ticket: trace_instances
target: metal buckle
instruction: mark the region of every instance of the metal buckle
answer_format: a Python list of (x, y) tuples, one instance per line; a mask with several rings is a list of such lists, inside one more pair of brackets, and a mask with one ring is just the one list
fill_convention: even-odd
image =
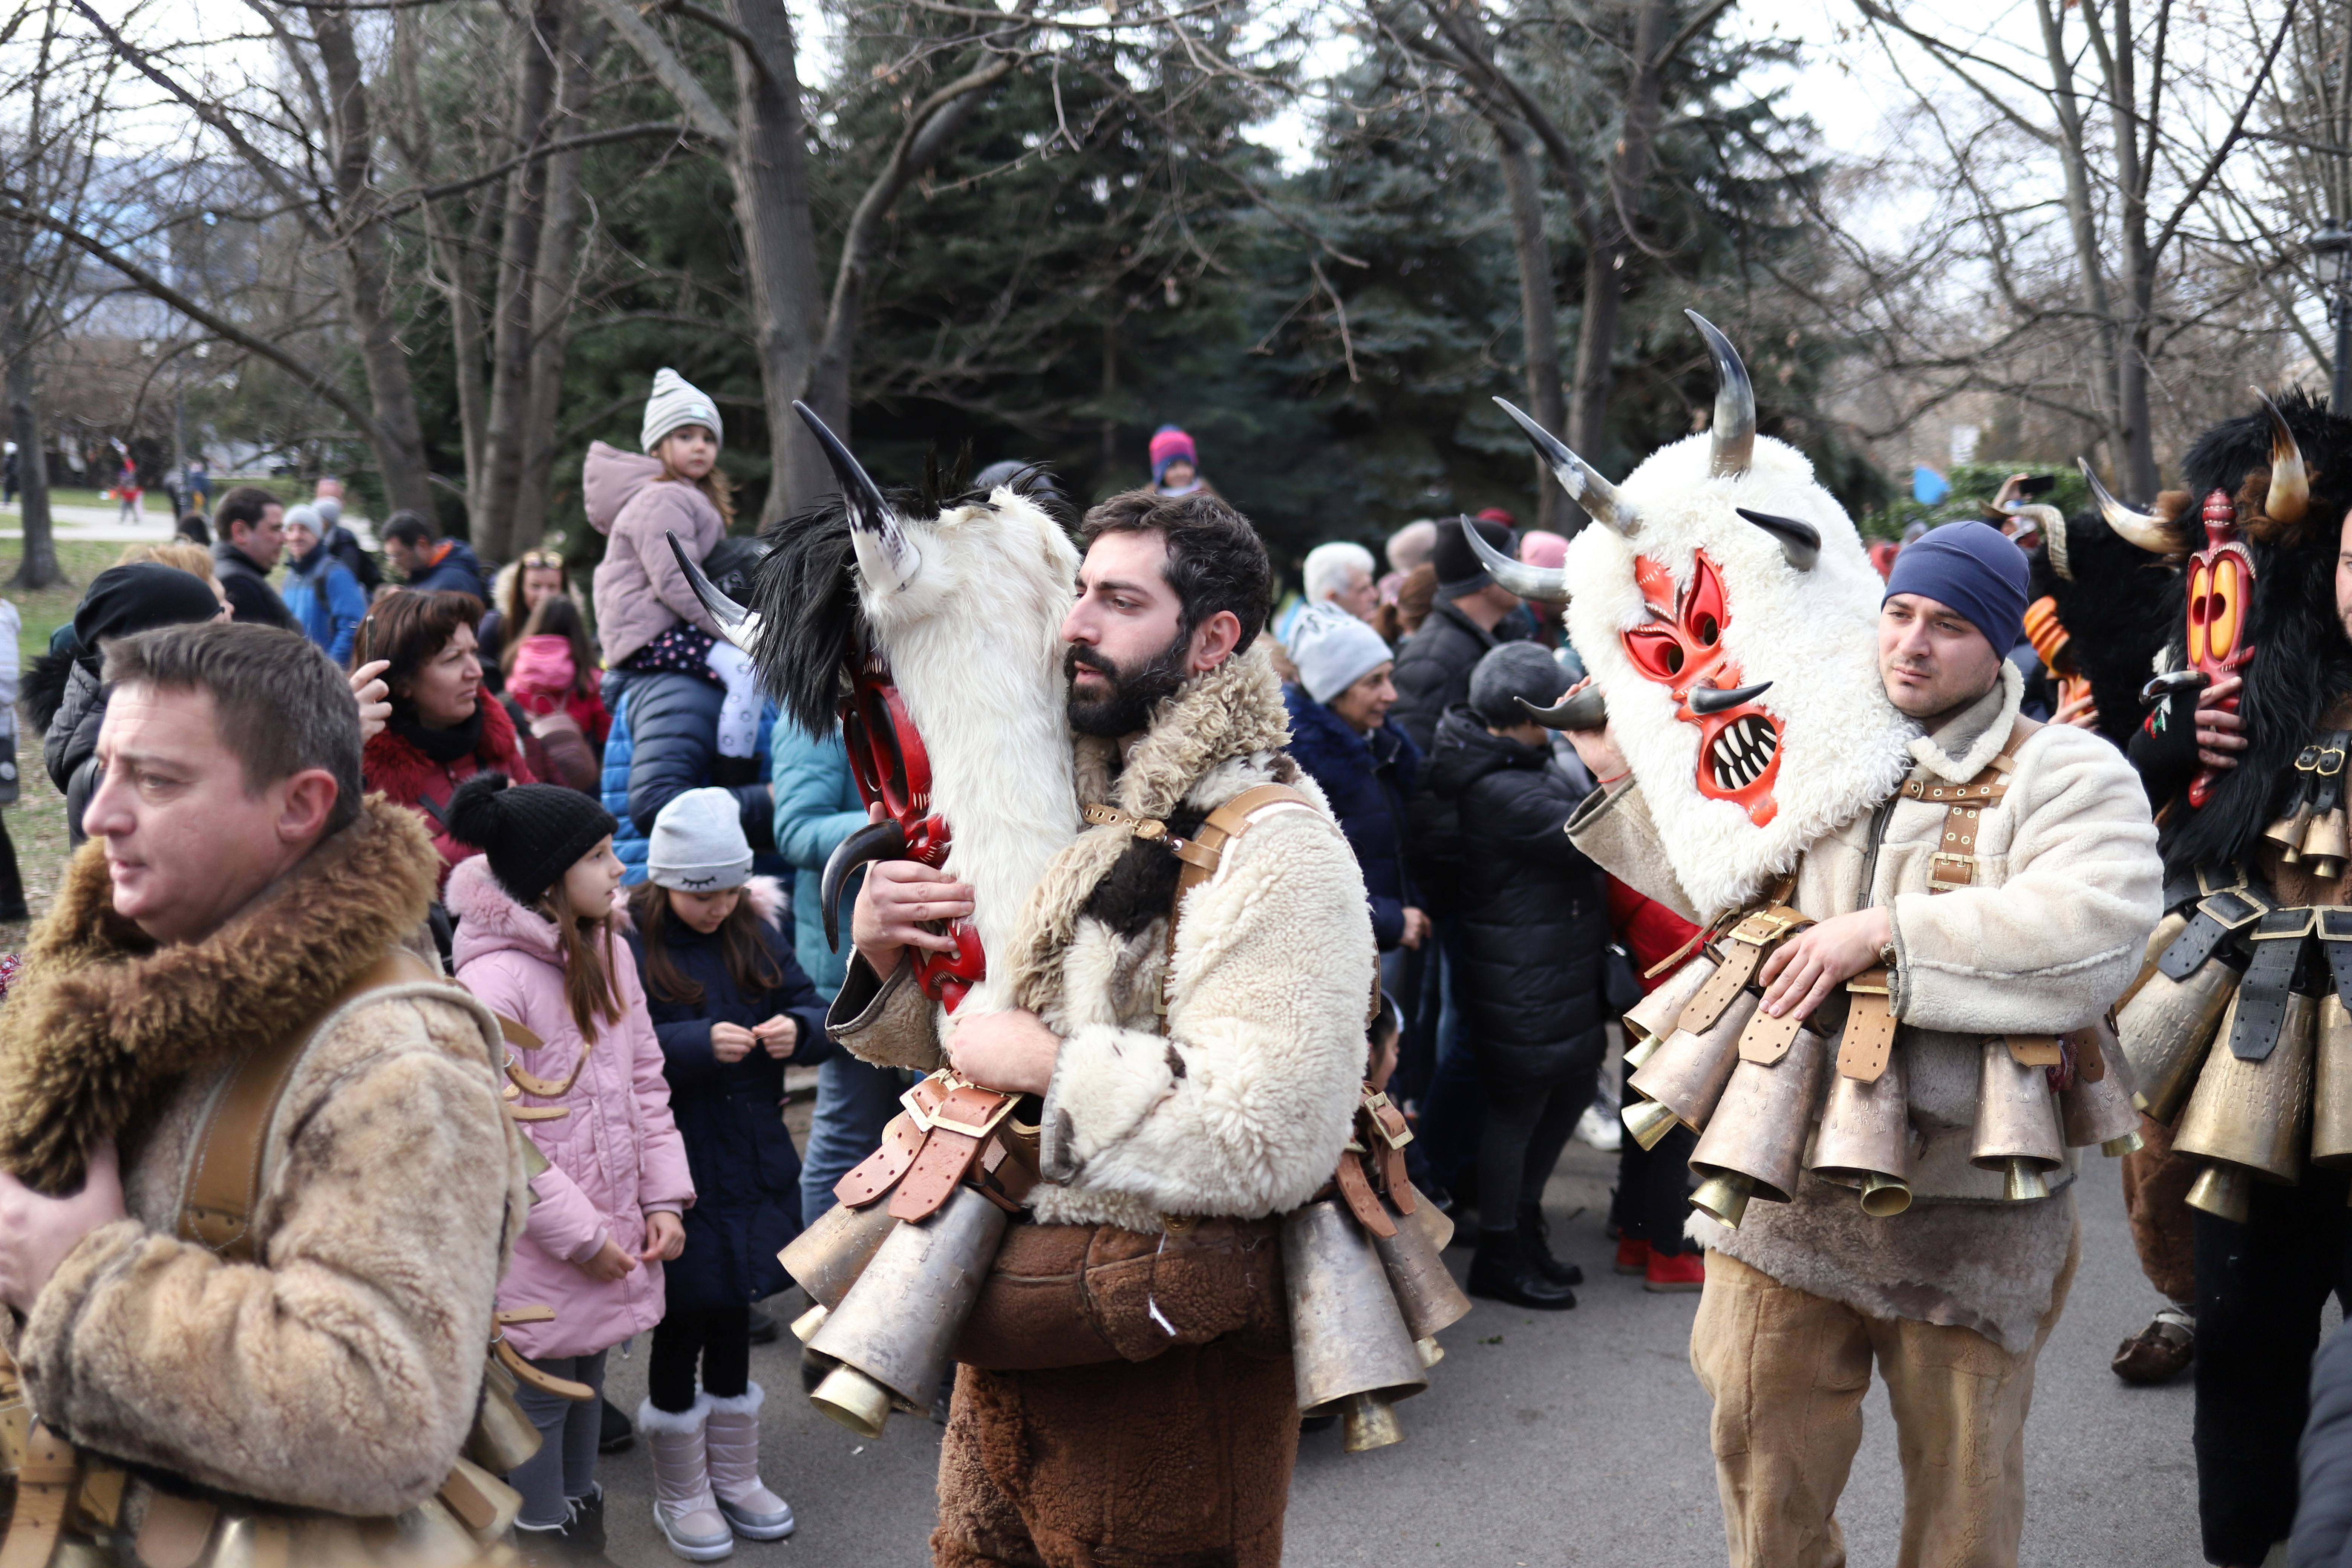
[(1779, 914), (1769, 909), (1747, 915), (1727, 933), (1729, 938), (1753, 947), (1764, 947), (1780, 939), (1804, 922), (1801, 920)]
[(2275, 908), (2268, 899), (2248, 888), (2242, 886), (2221, 889), (2201, 900), (2197, 906), (2198, 912), (2210, 918), (2225, 931), (2235, 931), (2262, 919)]
[(2311, 907), (2296, 907), (2272, 910), (2263, 915), (2250, 938), (2256, 942), (2300, 940), (2309, 935), (2319, 924), (2319, 910)]
[(2334, 942), (2352, 941), (2352, 906), (2315, 906), (2315, 912), (2318, 921), (2318, 931), (2323, 941)]
[[(2321, 777), (2333, 776), (2343, 772), (2346, 761), (2345, 749), (2331, 746), (2319, 749), (2318, 759), (2315, 770)], [(2334, 759), (2331, 766), (2329, 759)]]
[(1361, 1109), (1368, 1113), (1366, 1119), (1385, 1143), (1392, 1150), (1401, 1150), (1414, 1140), (1415, 1135), (1408, 1123), (1403, 1128), (1401, 1134), (1392, 1134), (1378, 1113), (1392, 1104), (1384, 1092), (1375, 1091), (1361, 1101)]
[(1935, 869), (1938, 864), (1949, 864), (1959, 868), (1967, 873), (1966, 882), (1974, 884), (1975, 856), (1937, 850), (1930, 853), (1929, 879), (1936, 881)]

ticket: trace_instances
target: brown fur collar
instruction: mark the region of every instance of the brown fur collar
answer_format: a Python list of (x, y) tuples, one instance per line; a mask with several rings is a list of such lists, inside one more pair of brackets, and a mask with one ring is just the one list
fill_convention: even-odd
[(102, 844), (88, 843), (72, 861), (56, 905), (32, 934), (22, 974), (0, 1011), (0, 1163), (37, 1188), (52, 1193), (77, 1189), (89, 1149), (136, 1121), (175, 1079), (229, 1059), (310, 1021), (352, 978), (408, 936), (424, 919), (441, 864), (417, 815), (372, 795), (359, 820), (328, 840), (221, 930), (200, 942), (161, 948), (113, 910)]
[[(1187, 804), (1212, 809), (1234, 791), (1222, 791), (1214, 800), (1191, 801), (1192, 795), (1222, 765), (1238, 759), (1263, 760), (1255, 775), (1238, 787), (1271, 777), (1282, 783), (1297, 778), (1297, 770), (1283, 751), (1289, 739), (1288, 717), (1264, 637), (1253, 648), (1194, 679), (1161, 706), (1146, 733), (1121, 755), (1126, 741), (1073, 734), (1079, 802), (1109, 804), (1134, 816), (1164, 821)], [(1043, 1014), (1059, 995), (1056, 956), (1070, 940), (1090, 897), (1130, 850), (1173, 865), (1164, 847), (1137, 841), (1121, 826), (1089, 826), (1047, 867), (1024, 910), (1011, 960), (1016, 993), (1024, 1005)]]

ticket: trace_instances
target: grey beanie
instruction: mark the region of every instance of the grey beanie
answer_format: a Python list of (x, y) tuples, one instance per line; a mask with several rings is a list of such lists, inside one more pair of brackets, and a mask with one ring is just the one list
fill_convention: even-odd
[(705, 786), (675, 796), (658, 814), (649, 841), (647, 858), (648, 879), (663, 887), (697, 894), (742, 886), (752, 875), (752, 853), (740, 825), (739, 800), (730, 790)]
[(1514, 700), (1522, 699), (1536, 706), (1547, 708), (1555, 704), (1573, 682), (1549, 651), (1534, 642), (1516, 641), (1499, 645), (1483, 656), (1471, 673), (1468, 703), (1482, 721), (1490, 726), (1506, 727), (1527, 721), (1528, 716)]
[(1299, 613), (1285, 646), (1310, 699), (1325, 704), (1394, 656), (1371, 626), (1332, 605), (1308, 605)]

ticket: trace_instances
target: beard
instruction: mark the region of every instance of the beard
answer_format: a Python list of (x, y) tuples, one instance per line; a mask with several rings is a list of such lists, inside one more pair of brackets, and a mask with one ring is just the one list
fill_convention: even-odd
[[(1181, 632), (1160, 652), (1124, 669), (1115, 661), (1092, 647), (1074, 643), (1065, 650), (1065, 673), (1072, 680), (1066, 703), (1071, 728), (1089, 736), (1116, 739), (1148, 728), (1154, 707), (1177, 692), (1189, 678), (1186, 667), (1190, 636)], [(1110, 681), (1111, 690), (1098, 698), (1082, 698), (1076, 684), (1076, 674), (1081, 668), (1097, 672)]]

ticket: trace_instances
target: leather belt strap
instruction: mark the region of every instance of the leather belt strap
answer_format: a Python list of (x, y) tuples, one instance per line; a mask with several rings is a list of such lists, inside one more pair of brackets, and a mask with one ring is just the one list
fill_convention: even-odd
[[(1160, 992), (1154, 1005), (1163, 1020), (1172, 1001), (1175, 952), (1180, 919), (1185, 896), (1194, 888), (1211, 879), (1219, 868), (1224, 848), (1270, 809), (1316, 809), (1312, 798), (1290, 785), (1268, 783), (1246, 788), (1211, 812), (1191, 839), (1171, 837), (1166, 842), (1181, 863), (1167, 929)], [(1119, 817), (1127, 816), (1114, 808), (1090, 805), (1083, 808), (1088, 821), (1100, 820), (1094, 814), (1098, 812)], [(1377, 969), (1375, 965), (1373, 1007), (1378, 1009)], [(1139, 828), (1133, 829), (1139, 836), (1151, 837)]]
[(258, 1261), (249, 1226), (260, 1201), (268, 1133), (294, 1068), (320, 1022), (362, 994), (399, 984), (440, 979), (423, 961), (404, 949), (394, 949), (349, 982), (303, 1026), (253, 1050), (220, 1087), (208, 1109), (183, 1192), (177, 1227), (181, 1238), (199, 1244), (232, 1263)]
[(2316, 909), (2318, 927), (2316, 933), (2327, 960), (2337, 996), (2352, 1008), (2352, 906), (2321, 906)]
[(2253, 956), (2238, 988), (2229, 1044), (2232, 1055), (2242, 1061), (2264, 1061), (2277, 1045), (2307, 939), (2318, 922), (2315, 911), (2308, 908), (2277, 909), (2264, 915), (2252, 931)]
[(36, 1420), (28, 1428), (24, 1454), (17, 1468), (16, 1500), (5, 1541), (0, 1542), (0, 1568), (47, 1568), (68, 1521), (80, 1477), (80, 1460), (71, 1444)]
[(1790, 1049), (1799, 1032), (1806, 1024), (1806, 1018), (1792, 1012), (1785, 1016), (1776, 1017), (1768, 1015), (1759, 1007), (1744, 1028), (1738, 1042), (1738, 1053), (1741, 1059), (1765, 1066), (1777, 1064)]
[(1937, 848), (1930, 854), (1927, 891), (1932, 895), (1974, 885), (1976, 878), (1976, 844), (1982, 815), (1999, 805), (2005, 796), (2014, 767), (2014, 752), (2041, 724), (2021, 716), (2016, 719), (2000, 752), (1974, 777), (1958, 785), (1916, 772), (1900, 787), (1903, 798), (1946, 804), (1948, 810)]
[(887, 1124), (877, 1151), (844, 1175), (834, 1190), (837, 1201), (851, 1208), (862, 1208), (888, 1192), (908, 1170), (923, 1146), (924, 1131), (904, 1112)]
[(1715, 1026), (1741, 993), (1751, 986), (1769, 952), (1790, 936), (1813, 922), (1800, 911), (1775, 898), (1768, 906), (1740, 915), (1727, 929), (1720, 944), (1722, 961), (1678, 1016), (1676, 1028), (1700, 1035)]
[(2268, 898), (2249, 887), (2238, 886), (2215, 890), (2200, 900), (2188, 925), (2158, 959), (2158, 972), (2176, 982), (2185, 980), (2210, 958), (2224, 938), (2260, 921), (2275, 908)]
[(888, 1212), (902, 1221), (919, 1222), (939, 1210), (979, 1163), (984, 1147), (1019, 1097), (965, 1081), (950, 1073), (936, 1073), (917, 1084), (903, 1099), (908, 1113), (925, 1132), (921, 1146), (893, 1193)]
[(1381, 1200), (1383, 1192), (1402, 1215), (1416, 1212), (1402, 1151), (1414, 1138), (1402, 1112), (1381, 1092), (1366, 1083), (1362, 1088), (1350, 1141), (1344, 1148), (1327, 1192), (1336, 1193), (1360, 1224), (1375, 1236), (1387, 1239), (1397, 1233), (1396, 1221)]
[(2063, 1066), (2063, 1052), (2059, 1037), (2047, 1035), (2008, 1035), (2003, 1037), (2011, 1058), (2021, 1066), (2048, 1068)]
[(1885, 968), (1874, 968), (1853, 977), (1846, 985), (1849, 1000), (1847, 1016), (1836, 1062), (1839, 1075), (1865, 1083), (1876, 1081), (1884, 1073), (1891, 1057), (1896, 1025), (1892, 1012), (1890, 974)]

